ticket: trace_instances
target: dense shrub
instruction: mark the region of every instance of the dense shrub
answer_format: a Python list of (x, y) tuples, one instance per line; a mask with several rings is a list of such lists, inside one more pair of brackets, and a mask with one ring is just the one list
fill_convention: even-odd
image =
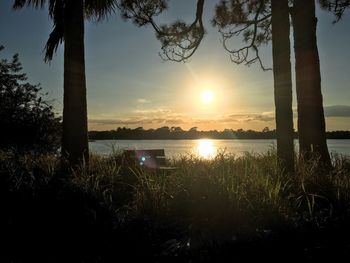
[[(38, 85), (33, 85), (27, 82), (27, 77), (25, 73), (21, 73), (22, 68), (17, 54), (9, 61), (6, 59), (0, 59), (0, 149), (6, 149), (13, 148), (19, 151), (42, 152), (55, 152), (59, 148), (61, 124), (60, 123), (60, 118), (55, 117), (52, 107), (48, 102), (43, 99), (42, 88)], [(4, 48), (0, 45), (0, 51)]]

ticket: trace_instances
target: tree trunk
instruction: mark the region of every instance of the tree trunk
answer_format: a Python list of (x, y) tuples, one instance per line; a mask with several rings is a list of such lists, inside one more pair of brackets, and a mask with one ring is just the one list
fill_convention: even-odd
[(315, 16), (315, 0), (295, 0), (292, 12), (292, 16), (294, 33), (294, 44), (296, 64), (296, 86), (298, 109), (298, 127), (300, 151), (300, 155), (307, 160), (314, 156), (318, 156), (322, 162), (328, 166), (331, 164), (328, 150), (326, 142), (325, 121), (323, 107), (323, 102), (321, 90), (321, 83), (320, 66), (316, 35), (317, 18)]
[(84, 27), (83, 0), (76, 0), (72, 1), (66, 1), (64, 27), (64, 39), (65, 43), (64, 48), (64, 97), (63, 120), (62, 150), (63, 156), (67, 158), (72, 165), (79, 164), (82, 160), (88, 161), (88, 155), (87, 114), (86, 91), (85, 66), (84, 53)]
[(293, 122), (292, 99), (292, 86), (291, 73), (290, 50), (290, 40), (289, 36), (290, 32), (289, 9), (288, 4), (288, 0), (272, 0), (272, 40), (273, 62), (274, 85), (275, 105), (276, 122), (277, 142), (277, 154), (281, 167), (286, 173), (294, 173), (294, 149)]

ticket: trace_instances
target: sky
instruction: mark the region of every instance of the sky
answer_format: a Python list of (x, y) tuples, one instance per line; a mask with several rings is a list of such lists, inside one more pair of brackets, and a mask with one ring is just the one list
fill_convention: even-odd
[[(199, 49), (187, 63), (165, 62), (159, 57), (161, 47), (151, 27), (137, 27), (130, 22), (122, 20), (118, 14), (112, 15), (108, 20), (97, 23), (85, 22), (85, 53), (87, 88), (89, 130), (109, 130), (124, 126), (131, 128), (141, 127), (150, 128), (179, 126), (185, 129), (196, 127), (201, 130), (244, 129), (262, 130), (264, 127), (275, 128), (272, 70), (264, 73), (257, 64), (249, 67), (232, 63), (227, 52), (223, 49), (220, 35), (210, 23), (217, 0), (206, 0), (204, 13), (206, 34)], [(0, 45), (5, 45), (5, 50), (0, 53), (0, 58), (11, 58), (13, 54), (18, 53), (29, 82), (33, 84), (40, 83), (44, 92), (48, 92), (46, 99), (51, 101), (58, 115), (62, 115), (63, 87), (63, 45), (60, 46), (51, 63), (46, 65), (43, 61), (43, 50), (47, 39), (52, 29), (52, 23), (48, 16), (47, 9), (37, 10), (30, 8), (15, 11), (11, 8), (13, 0), (0, 0)], [(348, 47), (350, 40), (350, 9), (339, 23), (333, 25), (334, 16), (322, 10), (317, 9), (318, 22), (317, 35), (321, 66), (322, 88), (327, 130), (350, 130), (350, 53)], [(170, 1), (169, 10), (156, 20), (159, 24), (170, 23), (180, 18), (190, 23), (194, 19), (196, 0), (178, 0)], [(272, 66), (270, 45), (263, 48), (261, 53), (265, 65)], [(210, 90), (212, 97), (203, 102), (203, 92)], [(295, 85), (293, 91), (293, 106), (296, 110)], [(242, 44), (236, 40), (231, 46), (236, 49)], [(294, 125), (296, 130), (297, 123), (295, 114)]]

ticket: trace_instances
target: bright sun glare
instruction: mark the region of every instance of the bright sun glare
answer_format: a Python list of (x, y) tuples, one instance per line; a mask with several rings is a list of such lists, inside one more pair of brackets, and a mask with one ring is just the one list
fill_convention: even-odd
[(216, 147), (213, 140), (207, 139), (199, 139), (201, 140), (197, 140), (197, 146), (195, 150), (196, 154), (200, 157), (205, 159), (209, 159), (214, 157), (216, 153)]
[(212, 102), (214, 98), (214, 95), (212, 91), (210, 90), (206, 90), (202, 92), (201, 95), (201, 101), (206, 104), (208, 104)]

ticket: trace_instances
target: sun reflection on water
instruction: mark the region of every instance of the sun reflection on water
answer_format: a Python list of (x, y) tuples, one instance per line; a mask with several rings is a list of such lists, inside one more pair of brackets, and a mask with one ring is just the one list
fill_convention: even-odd
[(217, 148), (213, 140), (209, 139), (201, 139), (196, 141), (196, 145), (194, 148), (194, 152), (197, 156), (205, 159), (209, 159), (214, 158), (217, 153)]

